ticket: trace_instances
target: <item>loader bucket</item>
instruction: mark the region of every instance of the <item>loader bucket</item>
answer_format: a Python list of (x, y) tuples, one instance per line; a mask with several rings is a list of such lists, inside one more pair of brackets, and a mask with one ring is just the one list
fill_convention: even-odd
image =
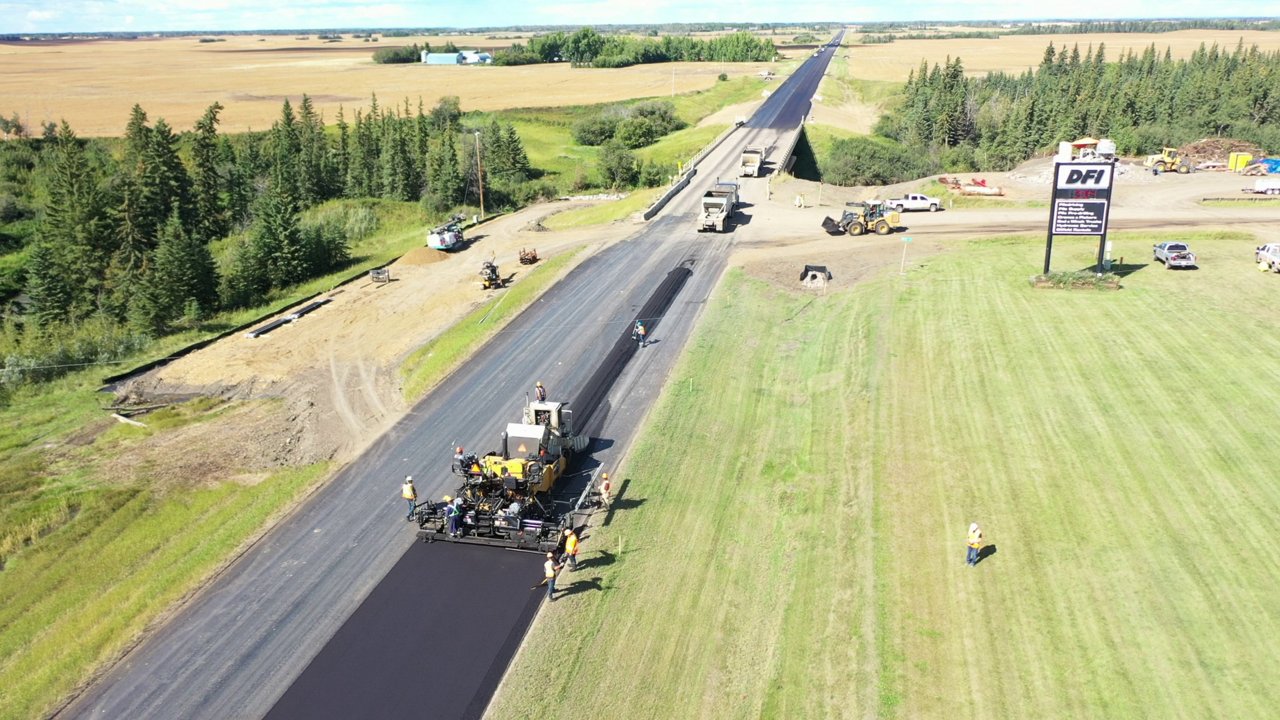
[(844, 229), (834, 220), (830, 217), (825, 217), (822, 223), (822, 227), (828, 234), (835, 235), (839, 235), (844, 233)]

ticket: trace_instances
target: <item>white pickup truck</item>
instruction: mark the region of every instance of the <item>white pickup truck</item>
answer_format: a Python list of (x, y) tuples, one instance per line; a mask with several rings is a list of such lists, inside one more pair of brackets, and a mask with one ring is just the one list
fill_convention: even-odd
[(1181, 268), (1192, 268), (1197, 267), (1197, 257), (1184, 242), (1165, 242), (1153, 245), (1153, 259), (1163, 263), (1168, 269)]
[(1257, 247), (1255, 251), (1255, 260), (1261, 268), (1269, 270), (1273, 272), (1280, 273), (1280, 243), (1271, 243)]
[(939, 199), (920, 194), (911, 193), (898, 198), (889, 199), (885, 202), (887, 206), (899, 212), (910, 211), (925, 211), (936, 212), (942, 207)]

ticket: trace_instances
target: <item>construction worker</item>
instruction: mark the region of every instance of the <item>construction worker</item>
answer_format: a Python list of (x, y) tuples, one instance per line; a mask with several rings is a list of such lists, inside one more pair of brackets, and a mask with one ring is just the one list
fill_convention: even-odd
[(562, 566), (555, 563), (554, 553), (549, 551), (546, 555), (546, 560), (544, 564), (544, 579), (542, 583), (547, 586), (547, 597), (548, 601), (554, 601), (555, 582), (556, 577)]
[(633, 328), (632, 338), (638, 341), (640, 347), (645, 347), (647, 343), (647, 330), (643, 322), (639, 319), (637, 319)]
[(974, 522), (970, 524), (967, 540), (967, 564), (971, 567), (975, 566), (978, 562), (983, 536), (978, 524)]
[(570, 571), (576, 571), (576, 556), (578, 552), (578, 537), (572, 528), (566, 528), (564, 532), (564, 542), (565, 550), (561, 560), (562, 565), (567, 560)]
[(416, 506), (416, 491), (411, 476), (406, 476), (402, 489), (402, 498), (408, 501), (408, 513), (405, 520), (412, 521)]
[(538, 381), (535, 386), (535, 399), (540, 402), (545, 402), (547, 398), (547, 393), (542, 383)]
[(611, 482), (608, 473), (602, 473), (599, 485), (599, 493), (602, 507), (608, 508), (611, 501)]
[(445, 516), (448, 524), (448, 530), (450, 537), (455, 538), (459, 536), (460, 506), (460, 502), (461, 498), (455, 498), (453, 502), (448, 502), (448, 497), (446, 496)]

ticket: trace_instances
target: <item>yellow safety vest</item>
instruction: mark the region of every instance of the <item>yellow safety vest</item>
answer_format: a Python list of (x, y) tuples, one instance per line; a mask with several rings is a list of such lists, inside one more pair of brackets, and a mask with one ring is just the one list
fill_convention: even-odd
[(416, 490), (412, 484), (407, 483), (402, 486), (402, 498), (410, 500), (416, 500)]
[(578, 539), (575, 533), (567, 537), (565, 547), (566, 553), (570, 555), (576, 555)]
[(968, 539), (968, 547), (977, 548), (981, 545), (982, 534), (980, 530), (969, 533)]
[(554, 561), (548, 559), (544, 564), (545, 574), (547, 578), (554, 578), (556, 574)]

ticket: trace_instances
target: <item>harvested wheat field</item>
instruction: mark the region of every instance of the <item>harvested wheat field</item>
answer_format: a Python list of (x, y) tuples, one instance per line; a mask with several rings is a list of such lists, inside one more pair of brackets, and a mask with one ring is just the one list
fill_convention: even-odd
[(1263, 51), (1280, 50), (1280, 33), (1260, 31), (1231, 31), (1187, 30), (1167, 33), (1031, 35), (1008, 35), (995, 40), (982, 39), (899, 40), (888, 44), (860, 45), (847, 43), (851, 48), (850, 73), (857, 78), (872, 80), (905, 81), (911, 71), (919, 68), (922, 58), (934, 63), (944, 63), (948, 58), (961, 57), (967, 75), (978, 76), (997, 71), (1020, 72), (1039, 64), (1050, 41), (1058, 48), (1078, 45), (1082, 55), (1091, 44), (1095, 48), (1105, 43), (1107, 59), (1114, 61), (1126, 50), (1140, 52), (1153, 44), (1161, 54), (1169, 47), (1175, 59), (1188, 57), (1202, 44), (1209, 46), (1215, 44), (1229, 51), (1242, 41), (1246, 47), (1256, 44)]
[(442, 96), (458, 95), (465, 110), (494, 110), (517, 107), (588, 104), (695, 91), (711, 87), (722, 72), (735, 76), (756, 74), (766, 63), (671, 63), (616, 69), (575, 69), (563, 64), (509, 67), (427, 66), (419, 63), (380, 65), (371, 60), (377, 49), (428, 41), (434, 46), (451, 39), (459, 48), (491, 51), (511, 44), (514, 39), (468, 37), (390, 38), (374, 44), (348, 38), (339, 43), (282, 36), (224, 36), (217, 42), (201, 42), (198, 36), (159, 39), (0, 43), (0, 115), (18, 113), (30, 126), (65, 119), (80, 136), (116, 136), (123, 132), (131, 106), (139, 103), (153, 120), (161, 117), (178, 130), (188, 129), (212, 102), (223, 103), (222, 129), (227, 132), (267, 129), (278, 116), (285, 97), (297, 102), (305, 92), (330, 123), (342, 106), (350, 119), (353, 109), (367, 107), (373, 93), (383, 105), (422, 100), (430, 107)]

